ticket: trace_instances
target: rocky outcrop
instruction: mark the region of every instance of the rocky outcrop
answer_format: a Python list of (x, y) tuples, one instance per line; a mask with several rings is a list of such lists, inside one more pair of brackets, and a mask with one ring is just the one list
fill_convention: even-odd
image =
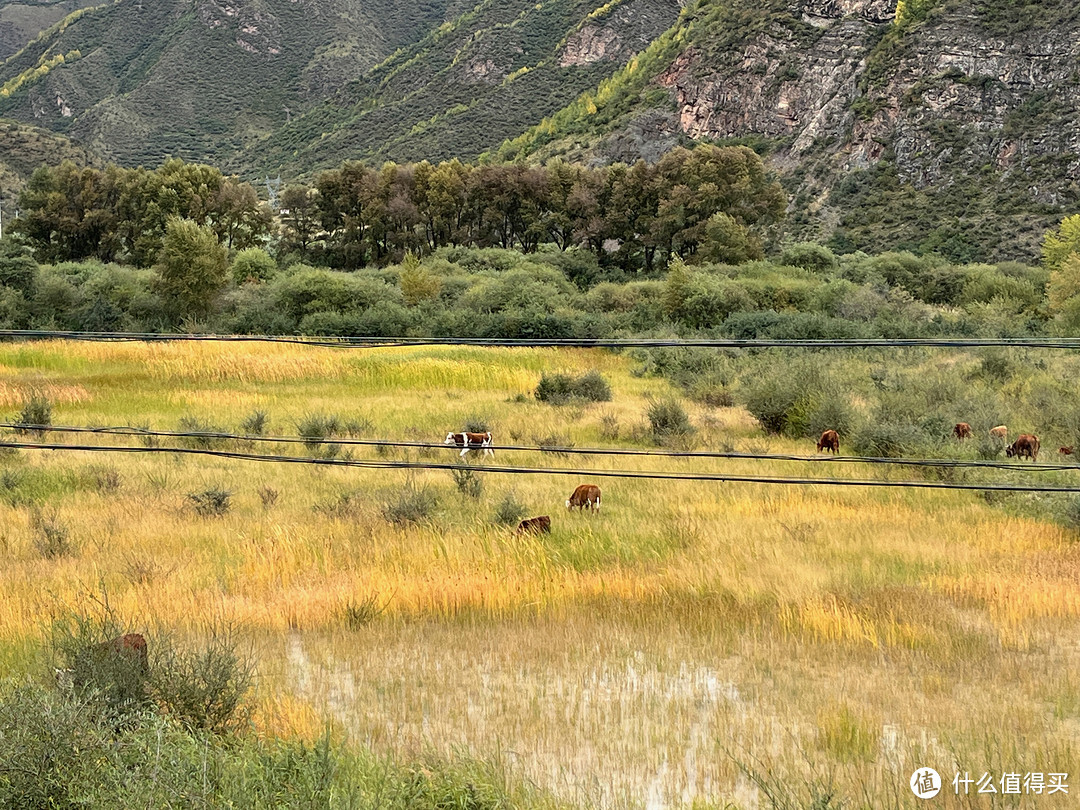
[(609, 12), (603, 15), (591, 16), (575, 31), (567, 37), (557, 56), (559, 67), (580, 66), (602, 61), (613, 62), (625, 62), (633, 55), (645, 49), (656, 35), (658, 30), (663, 30), (663, 22), (678, 13), (679, 4), (673, 0), (624, 0)]

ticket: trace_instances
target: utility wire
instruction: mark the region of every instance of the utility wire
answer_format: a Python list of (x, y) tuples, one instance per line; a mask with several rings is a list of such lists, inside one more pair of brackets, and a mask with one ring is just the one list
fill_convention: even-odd
[[(759, 454), (729, 451), (686, 451), (655, 449), (562, 447), (552, 446), (489, 445), (492, 450), (520, 452), (539, 452), (569, 455), (600, 455), (705, 459), (760, 460), (778, 461), (879, 464), (914, 467), (992, 469), (1022, 471), (1079, 471), (1078, 465), (955, 459), (919, 459), (824, 455), (806, 456), (787, 454)], [(460, 452), (462, 445), (444, 443), (375, 439), (260, 436), (208, 431), (166, 431), (128, 426), (97, 427), (59, 426), (36, 426), (23, 423), (0, 423), (0, 429), (12, 429), (20, 433), (67, 433), (191, 439), (261, 443), (303, 444), (307, 446), (336, 445), (455, 450)], [(470, 451), (480, 452), (485, 448), (471, 444)]]
[(264, 342), (340, 348), (369, 348), (447, 346), (504, 347), (622, 348), (706, 348), (749, 349), (774, 348), (892, 348), (937, 347), (966, 348), (1003, 347), (1069, 349), (1080, 349), (1080, 338), (1031, 337), (1027, 338), (950, 338), (789, 340), (781, 339), (618, 338), (614, 339), (568, 338), (389, 337), (351, 336), (335, 338), (291, 335), (199, 334), (136, 332), (104, 332), (49, 330), (10, 330), (0, 330), (0, 339), (25, 340), (55, 339), (103, 342)]
[[(847, 479), (832, 479), (731, 475), (716, 473), (688, 473), (633, 470), (584, 470), (563, 468), (507, 467), (469, 466), (477, 473), (544, 475), (574, 475), (582, 477), (698, 481), (787, 485), (809, 485), (861, 487), (1056, 493), (1080, 493), (1080, 486), (1058, 487), (1011, 484), (961, 483), (905, 480), (899, 481)], [(463, 469), (461, 464), (412, 461), (335, 459), (259, 454), (198, 448), (74, 445), (4, 441), (0, 447), (33, 450), (63, 450), (79, 452), (132, 453), (158, 453), (205, 456), (240, 460), (370, 469), (415, 469), (452, 471)]]

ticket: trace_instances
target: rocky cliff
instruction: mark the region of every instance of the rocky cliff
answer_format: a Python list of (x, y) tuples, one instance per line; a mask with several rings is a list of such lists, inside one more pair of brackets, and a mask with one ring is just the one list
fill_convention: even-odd
[[(654, 143), (682, 138), (749, 141), (766, 153), (792, 193), (791, 228), (795, 235), (831, 239), (842, 249), (903, 247), (943, 252), (957, 259), (1032, 257), (1043, 227), (1063, 212), (1074, 210), (1080, 199), (1080, 6), (1071, 3), (958, 0), (897, 4), (896, 0), (806, 0), (757, 6), (732, 0), (722, 12), (685, 14), (680, 21), (685, 45), (664, 62), (640, 94), (641, 101), (608, 126), (591, 128), (597, 138), (590, 153), (602, 159), (655, 158)], [(573, 138), (546, 144), (537, 139), (534, 155), (581, 154), (579, 131)], [(658, 100), (649, 88), (663, 88), (667, 96)], [(581, 116), (565, 128), (583, 129)]]

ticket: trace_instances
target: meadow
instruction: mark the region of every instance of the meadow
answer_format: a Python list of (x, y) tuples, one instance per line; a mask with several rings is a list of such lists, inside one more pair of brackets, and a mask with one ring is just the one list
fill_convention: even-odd
[[(357, 469), (146, 453), (129, 455), (59, 450), (7, 450), (0, 458), (0, 663), (10, 677), (47, 680), (45, 647), (51, 616), (106, 598), (117, 615), (152, 642), (162, 632), (195, 637), (224, 622), (241, 628), (259, 657), (251, 735), (313, 741), (329, 730), (340, 744), (406, 761), (427, 755), (475, 758), (538, 790), (512, 802), (628, 808), (917, 807), (907, 781), (915, 767), (934, 767), (950, 782), (954, 773), (1080, 773), (1078, 757), (1080, 565), (1074, 528), (973, 492), (606, 479), (600, 513), (569, 514), (563, 505), (579, 476), (478, 473), (479, 484), (458, 485), (448, 471)], [(294, 436), (311, 415), (332, 416), (353, 436), (435, 442), (470, 423), (490, 426), (498, 444), (652, 447), (647, 415), (651, 402), (682, 393), (666, 378), (641, 374), (631, 357), (591, 350), (440, 348), (350, 350), (282, 345), (48, 343), (0, 344), (0, 413), (12, 416), (34, 395), (50, 400), (54, 425), (137, 425), (165, 431), (193, 424), (241, 433), (255, 411), (266, 414), (266, 434)], [(494, 463), (554, 467), (866, 478), (901, 474), (779, 461), (578, 456), (500, 451)], [(812, 440), (766, 435), (745, 408), (686, 401), (697, 448), (813, 454)], [(594, 370), (610, 381), (611, 402), (552, 406), (532, 397), (542, 373)], [(939, 807), (1071, 807), (1069, 794), (953, 796), (948, 783)], [(451, 449), (342, 447), (337, 457), (454, 461)], [(552, 534), (521, 537), (497, 517), (515, 506), (525, 515), (551, 514)], [(228, 507), (208, 515), (190, 495), (227, 491)], [(979, 365), (958, 353), (911, 359), (943, 368)], [(135, 440), (48, 433), (45, 442), (139, 443)], [(1065, 484), (1069, 472), (1036, 479)]]

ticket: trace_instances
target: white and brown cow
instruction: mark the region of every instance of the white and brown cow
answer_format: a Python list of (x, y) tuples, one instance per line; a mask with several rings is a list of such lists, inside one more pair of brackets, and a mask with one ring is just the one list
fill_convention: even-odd
[(566, 502), (567, 508), (572, 510), (576, 506), (579, 510), (587, 508), (591, 510), (600, 508), (601, 496), (601, 491), (598, 486), (589, 484), (584, 484), (577, 487), (571, 496)]
[(471, 450), (482, 450), (484, 455), (495, 456), (492, 447), (492, 435), (490, 431), (483, 433), (464, 432), (454, 433), (448, 433), (444, 442), (445, 445), (455, 445), (462, 448), (459, 458), (463, 458)]

